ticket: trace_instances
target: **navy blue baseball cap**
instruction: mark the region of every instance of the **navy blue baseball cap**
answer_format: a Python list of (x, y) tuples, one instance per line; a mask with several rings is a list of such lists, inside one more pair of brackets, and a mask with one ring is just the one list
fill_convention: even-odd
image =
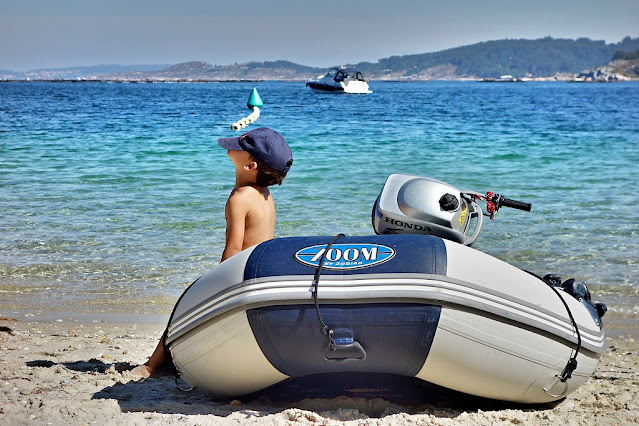
[(218, 145), (228, 150), (242, 150), (247, 152), (259, 162), (263, 163), (275, 169), (286, 173), (290, 169), (290, 165), (293, 159), (291, 149), (283, 137), (275, 131), (265, 127), (261, 127), (250, 131), (238, 137), (228, 138), (218, 138)]

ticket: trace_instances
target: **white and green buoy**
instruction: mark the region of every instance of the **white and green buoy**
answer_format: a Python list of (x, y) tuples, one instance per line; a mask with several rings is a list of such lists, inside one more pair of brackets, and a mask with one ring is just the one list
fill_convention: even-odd
[(252, 123), (258, 119), (260, 115), (260, 109), (263, 105), (262, 99), (256, 89), (254, 87), (247, 102), (247, 107), (254, 111), (246, 117), (243, 118), (232, 124), (231, 127), (234, 130), (239, 130), (245, 127), (249, 124)]

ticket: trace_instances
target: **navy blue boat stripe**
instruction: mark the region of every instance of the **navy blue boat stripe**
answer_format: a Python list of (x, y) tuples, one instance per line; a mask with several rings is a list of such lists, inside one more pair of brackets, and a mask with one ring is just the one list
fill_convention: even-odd
[[(446, 275), (447, 265), (446, 248), (444, 242), (440, 238), (423, 235), (374, 235), (357, 237), (350, 236), (341, 238), (336, 242), (328, 255), (323, 270), (323, 274), (337, 275), (412, 273)], [(320, 236), (318, 237), (293, 237), (270, 240), (261, 244), (255, 248), (247, 261), (244, 272), (244, 279), (248, 280), (273, 276), (313, 275), (323, 251), (331, 237)]]
[(388, 373), (409, 376), (418, 375), (428, 355), (439, 321), (442, 307), (433, 305), (402, 303), (380, 303), (376, 304), (331, 304), (321, 305), (326, 321), (336, 325), (336, 332), (359, 343), (367, 355), (365, 359), (353, 359), (335, 362), (325, 356), (330, 350), (326, 339), (318, 329), (313, 305), (286, 305), (255, 308), (246, 312), (251, 328), (261, 350), (270, 363), (280, 372), (291, 377), (321, 373), (344, 372)]

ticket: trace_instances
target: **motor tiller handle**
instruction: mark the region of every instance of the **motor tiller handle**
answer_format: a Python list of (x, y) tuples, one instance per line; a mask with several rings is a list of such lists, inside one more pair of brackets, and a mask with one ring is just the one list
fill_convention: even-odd
[(531, 203), (528, 203), (515, 200), (503, 197), (501, 197), (499, 204), (501, 206), (512, 208), (525, 211), (530, 212), (532, 207)]

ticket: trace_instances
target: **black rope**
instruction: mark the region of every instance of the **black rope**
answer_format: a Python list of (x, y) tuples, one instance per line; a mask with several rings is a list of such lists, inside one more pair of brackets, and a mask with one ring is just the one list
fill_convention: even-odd
[(582, 342), (579, 329), (573, 316), (571, 311), (568, 306), (565, 300), (561, 296), (556, 288), (552, 284), (547, 283), (551, 289), (555, 292), (565, 307), (573, 327), (576, 333), (577, 339), (577, 345), (575, 349), (574, 355), (569, 359), (560, 377), (559, 377), (561, 382), (565, 382), (571, 378), (572, 374), (577, 367), (578, 363), (577, 361), (577, 357), (581, 347)]
[(333, 347), (334, 343), (333, 337), (334, 333), (324, 322), (321, 314), (319, 305), (318, 300), (318, 289), (319, 281), (325, 260), (328, 253), (333, 243), (339, 238), (346, 235), (339, 233), (328, 243), (320, 259), (318, 267), (316, 269), (313, 282), (313, 289), (312, 293), (317, 316), (320, 324), (320, 328), (323, 335), (327, 336), (329, 343), (329, 347)]
[(578, 365), (577, 358), (582, 345), (580, 331), (569, 307), (567, 303), (560, 294), (553, 282), (560, 286), (561, 280), (559, 277), (548, 275), (546, 277), (542, 278), (532, 272), (526, 270), (524, 271), (538, 278), (548, 285), (556, 294), (563, 304), (567, 312), (572, 325), (576, 333), (577, 343), (574, 354), (568, 361), (563, 371), (559, 377), (560, 381), (564, 383), (571, 378), (572, 374)]
[[(188, 286), (182, 293), (175, 304), (170, 315), (168, 320), (167, 325), (163, 334), (160, 341), (162, 345), (163, 349), (164, 355), (167, 361), (165, 368), (169, 369), (173, 376), (177, 385), (177, 380), (183, 375), (176, 367), (174, 362), (166, 340), (168, 337), (168, 331), (178, 306), (183, 297), (185, 296), (188, 291), (201, 277), (199, 277)], [(182, 389), (179, 385), (177, 386)]]

